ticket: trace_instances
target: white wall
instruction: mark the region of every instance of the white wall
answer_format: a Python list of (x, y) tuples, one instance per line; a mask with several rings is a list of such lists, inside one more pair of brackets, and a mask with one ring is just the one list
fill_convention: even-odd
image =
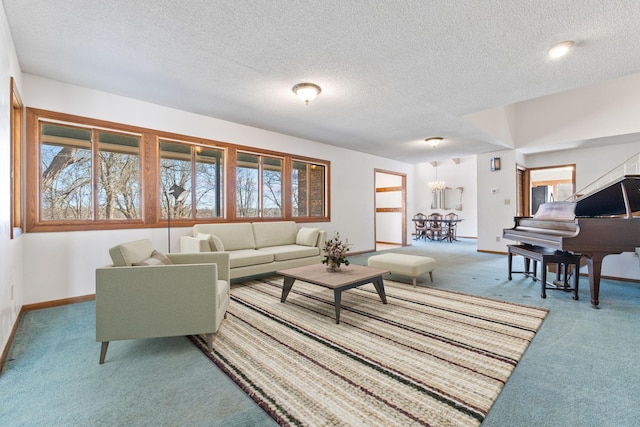
[[(496, 152), (482, 154), (477, 156), (477, 186), (478, 224), (478, 250), (506, 253), (506, 245), (514, 242), (502, 240), (502, 229), (513, 227), (513, 221), (516, 211), (516, 154), (514, 150), (505, 150)], [(501, 157), (501, 169), (497, 171), (490, 171), (490, 157)]]
[(605, 137), (630, 134), (640, 132), (640, 103), (637, 98), (640, 91), (640, 73), (586, 87), (533, 99), (516, 104), (514, 117), (516, 121), (516, 149), (532, 146), (564, 144), (568, 147), (573, 143)]
[[(414, 165), (415, 177), (415, 189), (413, 193), (414, 208), (408, 210), (409, 217), (419, 212), (427, 214), (437, 211), (445, 215), (449, 213), (456, 213), (463, 221), (458, 224), (457, 235), (461, 237), (478, 237), (478, 221), (477, 186), (476, 179), (477, 169), (476, 156), (461, 158), (458, 165), (451, 160), (439, 161), (437, 168), (437, 180), (445, 180), (446, 186), (452, 189), (447, 191), (448, 197), (447, 205), (448, 209), (431, 209), (432, 193), (428, 186), (428, 182), (436, 180), (436, 169), (429, 162)], [(463, 187), (462, 200), (462, 210), (458, 211), (454, 209), (460, 202), (460, 196), (457, 187)]]
[(14, 76), (19, 91), (21, 86), (21, 77), (17, 57), (6, 19), (4, 8), (0, 6), (0, 189), (0, 253), (0, 353), (4, 350), (23, 301), (22, 256), (23, 237), (19, 236), (14, 239), (10, 239), (10, 199), (8, 190), (10, 186), (10, 112), (11, 108), (10, 91), (10, 78)]
[[(25, 74), (23, 78), (23, 100), (26, 106), (171, 132), (329, 160), (331, 164), (331, 222), (316, 224), (332, 235), (337, 230), (353, 244), (352, 252), (374, 250), (374, 199), (375, 193), (374, 168), (407, 174), (408, 191), (413, 180), (413, 167), (407, 164), (319, 143), (143, 102)], [(38, 260), (38, 268), (24, 268), (24, 303), (34, 303), (95, 293), (94, 268), (109, 263), (108, 248), (120, 242), (149, 237), (160, 250), (165, 250), (167, 237), (166, 228), (153, 229), (102, 231), (83, 231), (64, 233), (27, 233), (24, 237), (24, 250), (28, 260)], [(172, 229), (172, 251), (179, 251), (179, 235), (188, 233), (190, 229)]]

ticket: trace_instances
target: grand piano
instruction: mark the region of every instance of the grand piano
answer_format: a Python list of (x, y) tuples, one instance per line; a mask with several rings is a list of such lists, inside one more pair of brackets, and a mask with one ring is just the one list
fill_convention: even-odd
[(604, 257), (610, 254), (619, 254), (625, 252), (635, 252), (640, 245), (640, 175), (625, 175), (570, 202), (555, 202), (543, 203), (533, 217), (514, 217), (515, 227), (503, 230), (503, 238), (518, 241), (526, 245), (550, 248), (583, 256), (587, 263), (592, 307), (598, 308), (602, 262)]

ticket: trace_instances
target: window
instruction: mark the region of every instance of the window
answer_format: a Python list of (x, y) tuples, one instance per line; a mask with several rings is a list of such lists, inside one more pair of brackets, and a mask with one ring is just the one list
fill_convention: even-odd
[(80, 127), (65, 124), (41, 122), (40, 127), (40, 221), (83, 221), (106, 220), (128, 220), (140, 218), (140, 173), (139, 136), (126, 135), (114, 132)]
[[(174, 141), (160, 140), (160, 191), (163, 196), (160, 201), (162, 218), (167, 218), (167, 206), (171, 207), (171, 219), (187, 219), (218, 218), (222, 216), (223, 198), (223, 150), (214, 148)], [(169, 192), (175, 184), (186, 192), (183, 197), (173, 197)]]
[(257, 217), (282, 218), (283, 214), (282, 203), (282, 159), (274, 157), (238, 152), (237, 156), (236, 179), (236, 213), (238, 217)]
[(98, 137), (98, 218), (108, 220), (141, 219), (140, 206), (141, 182), (140, 172), (139, 137), (100, 131)]
[(297, 160), (293, 161), (292, 172), (292, 182), (291, 186), (292, 190), (292, 216), (297, 217), (322, 217), (326, 215), (325, 190), (327, 187), (325, 180), (326, 176), (325, 165), (306, 162)]
[[(153, 227), (165, 227), (169, 219), (185, 227), (201, 222), (267, 221), (275, 219), (313, 222), (329, 220), (329, 162), (310, 158), (294, 158), (288, 154), (226, 143), (36, 109), (26, 108), (26, 185), (24, 214), (26, 231), (30, 232)], [(177, 198), (176, 188), (183, 190)], [(19, 201), (19, 194), (12, 198)]]

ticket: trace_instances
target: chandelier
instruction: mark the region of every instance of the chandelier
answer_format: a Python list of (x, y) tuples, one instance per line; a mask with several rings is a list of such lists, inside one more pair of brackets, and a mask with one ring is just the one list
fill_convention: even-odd
[(435, 174), (436, 176), (435, 181), (432, 181), (428, 183), (430, 189), (433, 190), (443, 190), (447, 187), (445, 181), (439, 181), (437, 177), (437, 170), (438, 162), (434, 161), (430, 163), (435, 166)]
[[(437, 176), (438, 174), (437, 170), (438, 162), (433, 160), (431, 163), (435, 168), (435, 180), (428, 183), (429, 188), (433, 191), (444, 190), (446, 187), (445, 181), (439, 181)], [(443, 137), (431, 137), (424, 140), (435, 149), (438, 144), (442, 141)]]

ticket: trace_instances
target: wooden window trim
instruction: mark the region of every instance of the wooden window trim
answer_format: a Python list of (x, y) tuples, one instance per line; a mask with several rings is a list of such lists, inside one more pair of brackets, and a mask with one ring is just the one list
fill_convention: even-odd
[[(27, 232), (44, 232), (152, 228), (162, 228), (167, 226), (167, 220), (160, 218), (160, 195), (159, 140), (165, 140), (188, 144), (195, 144), (223, 150), (224, 154), (224, 167), (225, 193), (223, 199), (223, 215), (218, 218), (194, 219), (171, 219), (172, 226), (187, 227), (199, 223), (292, 221), (299, 223), (330, 221), (330, 165), (329, 161), (242, 145), (167, 132), (56, 112), (32, 108), (26, 108), (26, 210), (25, 227)], [(142, 218), (138, 220), (87, 220), (39, 221), (40, 200), (39, 185), (40, 176), (39, 155), (40, 151), (39, 130), (40, 120), (87, 127), (93, 129), (140, 135), (140, 154), (141, 170), (140, 183), (142, 190), (140, 211)], [(282, 159), (283, 213), (282, 217), (258, 218), (237, 217), (235, 202), (235, 173), (238, 152), (246, 152), (268, 157), (277, 157)], [(293, 217), (291, 210), (291, 169), (293, 161), (301, 161), (323, 165), (325, 169), (325, 215), (314, 217)]]
[(23, 185), (23, 140), (24, 106), (16, 84), (15, 80), (12, 76), (10, 79), (10, 100), (11, 104), (10, 111), (10, 239), (15, 238), (17, 234), (22, 232), (24, 225), (22, 183)]

